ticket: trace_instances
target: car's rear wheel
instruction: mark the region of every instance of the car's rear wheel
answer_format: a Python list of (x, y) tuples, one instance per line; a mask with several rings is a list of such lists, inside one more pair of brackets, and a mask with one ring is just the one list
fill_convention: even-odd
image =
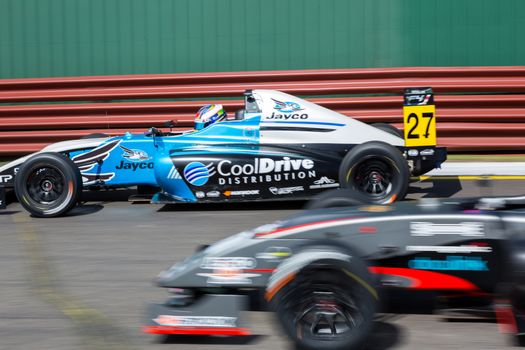
[(63, 155), (56, 153), (39, 153), (27, 160), (21, 168), (15, 178), (15, 192), (18, 199), (22, 206), (34, 216), (39, 217), (54, 217), (62, 215), (73, 208), (78, 201), (82, 188), (82, 180), (79, 170), (71, 160)]
[(372, 141), (354, 147), (344, 158), (341, 164), (339, 172), (339, 182), (342, 187), (347, 189), (354, 199), (363, 202), (377, 204), (387, 204), (405, 197), (408, 186), (410, 173), (407, 162), (399, 150), (392, 146), (386, 143), (378, 141)]
[(364, 262), (356, 256), (352, 256), (352, 262), (335, 261), (321, 261), (305, 268), (296, 275), (294, 280), (283, 287), (275, 296), (273, 300), (278, 318), (284, 330), (300, 349), (333, 350), (350, 350), (360, 348), (366, 338), (370, 333), (377, 304), (377, 295), (373, 285), (373, 279)]
[(370, 125), (385, 132), (397, 136), (401, 138), (404, 138), (403, 132), (399, 129), (395, 127), (390, 124), (384, 123), (374, 123)]

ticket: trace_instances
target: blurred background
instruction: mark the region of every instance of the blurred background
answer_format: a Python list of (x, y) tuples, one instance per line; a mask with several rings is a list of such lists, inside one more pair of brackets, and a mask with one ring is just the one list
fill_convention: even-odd
[(366, 0), (67, 0), (0, 0), (0, 78), (10, 78), (97, 75), (262, 70), (374, 67), (521, 65), (525, 56), (522, 33), (525, 22), (525, 2), (518, 0)]

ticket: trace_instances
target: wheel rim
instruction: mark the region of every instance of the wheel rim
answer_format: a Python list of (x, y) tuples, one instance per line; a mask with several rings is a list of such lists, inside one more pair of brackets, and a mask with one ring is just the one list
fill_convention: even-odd
[(355, 185), (358, 190), (372, 197), (383, 198), (387, 196), (391, 193), (393, 184), (394, 174), (392, 167), (384, 161), (377, 159), (368, 159), (357, 165), (353, 174), (350, 174)]
[(47, 166), (45, 167), (39, 167), (33, 170), (28, 177), (26, 183), (29, 196), (35, 202), (46, 205), (51, 205), (60, 199), (65, 193), (65, 182), (64, 175), (57, 169), (53, 167)]
[(346, 337), (357, 327), (362, 324), (363, 318), (351, 294), (348, 290), (344, 290), (336, 286), (315, 285), (310, 288), (306, 286), (301, 287), (301, 293), (299, 296), (294, 293), (288, 298), (287, 308), (291, 316), (296, 335), (298, 339), (308, 338), (318, 341), (331, 341), (340, 339)]

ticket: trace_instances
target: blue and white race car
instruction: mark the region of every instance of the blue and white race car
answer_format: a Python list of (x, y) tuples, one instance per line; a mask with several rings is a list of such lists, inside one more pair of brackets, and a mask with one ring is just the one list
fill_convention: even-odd
[(406, 147), (402, 132), (387, 124), (368, 125), (297, 97), (273, 90), (247, 90), (245, 94), (245, 108), (236, 112), (234, 117), (228, 119), (220, 105), (204, 106), (197, 114), (196, 129), (181, 133), (163, 132), (154, 128), (143, 134), (127, 133), (121, 136), (89, 138), (55, 143), (36, 153), (20, 158), (0, 167), (0, 187), (13, 188), (21, 204), (33, 215), (39, 217), (53, 217), (66, 213), (77, 204), (83, 189), (91, 189), (137, 186), (139, 190), (146, 189), (155, 194), (149, 199), (154, 203), (246, 201), (294, 199), (307, 199), (329, 188), (345, 187), (353, 199), (374, 203), (387, 203), (403, 198), (406, 193), (410, 175), (420, 175), (433, 169), (446, 159), (446, 150), (441, 147)]

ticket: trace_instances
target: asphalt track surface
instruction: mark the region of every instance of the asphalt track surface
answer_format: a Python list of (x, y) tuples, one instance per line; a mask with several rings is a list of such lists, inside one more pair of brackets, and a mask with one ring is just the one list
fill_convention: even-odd
[[(304, 203), (296, 202), (207, 205), (178, 205), (164, 206), (145, 204), (130, 204), (125, 201), (127, 193), (109, 192), (85, 196), (87, 202), (76, 209), (67, 217), (48, 219), (31, 218), (17, 203), (10, 204), (6, 210), (0, 212), (0, 229), (2, 240), (0, 247), (0, 349), (51, 349), (55, 350), (86, 349), (245, 349), (286, 349), (291, 347), (274, 322), (272, 314), (260, 312), (250, 314), (249, 319), (255, 336), (247, 338), (166, 337), (142, 334), (141, 321), (147, 302), (162, 302), (167, 295), (165, 291), (154, 286), (151, 281), (161, 270), (190, 254), (198, 245), (210, 243), (237, 232), (279, 219), (298, 212)], [(388, 318), (376, 323), (375, 331), (367, 343), (367, 349), (512, 349), (512, 344), (507, 336), (499, 333), (497, 324), (479, 321), (461, 322), (445, 321), (436, 315), (407, 315)], [(475, 181), (429, 181), (413, 186), (408, 199), (439, 196), (460, 197), (495, 194), (500, 195), (513, 195), (525, 193), (525, 181), (494, 181), (492, 187), (479, 187)]]

